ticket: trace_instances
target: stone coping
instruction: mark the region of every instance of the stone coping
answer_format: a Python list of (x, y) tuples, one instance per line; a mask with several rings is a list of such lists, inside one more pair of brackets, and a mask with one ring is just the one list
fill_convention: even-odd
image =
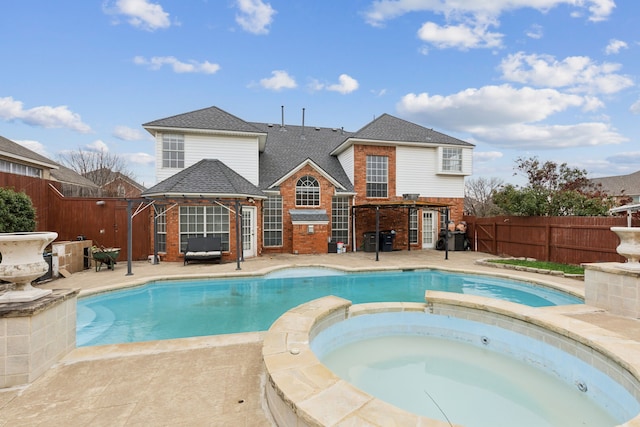
[(79, 289), (54, 289), (51, 293), (36, 300), (28, 302), (13, 302), (0, 304), (0, 318), (23, 317), (32, 316), (48, 309), (53, 306), (57, 305), (70, 298), (72, 298), (78, 295), (80, 291)]
[[(372, 303), (352, 305), (350, 301), (334, 296), (324, 297), (299, 306), (285, 313), (276, 321), (265, 335), (263, 346), (263, 357), (267, 378), (266, 391), (267, 401), (275, 419), (285, 425), (312, 426), (316, 427), (342, 425), (394, 425), (432, 427), (446, 427), (448, 423), (412, 414), (371, 396), (338, 377), (319, 361), (310, 347), (310, 342), (317, 333), (327, 327), (353, 316), (385, 312), (419, 311), (430, 312), (435, 305), (445, 305), (456, 310), (479, 310), (519, 321), (554, 332), (569, 340), (580, 343), (616, 363), (632, 376), (636, 385), (640, 380), (640, 346), (618, 334), (579, 320), (564, 316), (556, 310), (528, 307), (513, 303), (482, 297), (427, 290), (425, 297), (427, 303)], [(640, 415), (622, 425), (626, 427), (640, 427)]]
[(630, 263), (610, 262), (605, 262), (603, 263), (587, 263), (583, 264), (585, 270), (589, 270), (598, 271), (637, 278), (640, 278), (640, 269), (634, 269), (624, 268)]

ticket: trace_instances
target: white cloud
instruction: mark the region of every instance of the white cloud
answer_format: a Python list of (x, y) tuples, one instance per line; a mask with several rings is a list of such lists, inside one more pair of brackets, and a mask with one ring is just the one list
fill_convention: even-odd
[(622, 164), (640, 164), (640, 151), (633, 152), (625, 152), (617, 153), (613, 155), (606, 158), (606, 160), (613, 163)]
[(40, 106), (25, 110), (22, 102), (15, 100), (11, 97), (0, 98), (0, 119), (7, 121), (19, 120), (28, 125), (49, 128), (67, 128), (82, 133), (87, 133), (91, 132), (90, 126), (82, 122), (80, 115), (69, 110), (67, 106), (59, 106), (55, 107), (47, 106)]
[(589, 122), (569, 125), (539, 125), (517, 124), (500, 127), (482, 128), (478, 127), (474, 131), (474, 136), (488, 142), (497, 147), (525, 149), (552, 149), (586, 147), (591, 147), (603, 145), (619, 144), (628, 140), (605, 123)]
[(113, 136), (119, 139), (127, 141), (137, 141), (147, 139), (146, 133), (138, 129), (134, 129), (126, 126), (116, 126), (113, 132)]
[(621, 68), (621, 64), (613, 63), (596, 64), (587, 56), (572, 56), (559, 61), (552, 56), (535, 54), (527, 55), (521, 51), (504, 58), (499, 67), (502, 73), (502, 78), (509, 81), (543, 87), (566, 88), (573, 92), (598, 93), (609, 94), (618, 92), (633, 85), (633, 79), (615, 72)]
[(276, 12), (269, 3), (266, 3), (261, 0), (237, 0), (237, 5), (240, 13), (236, 15), (236, 21), (244, 30), (254, 34), (267, 34), (269, 31), (268, 27), (271, 23)]
[(528, 149), (544, 149), (617, 144), (628, 140), (604, 122), (591, 122), (566, 125), (555, 125), (540, 123), (554, 115), (572, 108), (579, 108), (590, 111), (601, 106), (600, 101), (592, 97), (563, 93), (553, 89), (515, 88), (509, 85), (502, 85), (468, 89), (448, 96), (410, 93), (404, 96), (398, 106), (399, 111), (417, 122), (469, 133), (475, 139), (486, 142), (498, 147)]
[(161, 5), (144, 0), (116, 0), (112, 7), (107, 0), (103, 4), (103, 10), (107, 13), (114, 15), (125, 15), (128, 21), (132, 26), (151, 31), (164, 28), (168, 28), (171, 24), (168, 13), (164, 11)]
[(18, 144), (28, 149), (48, 158), (51, 158), (44, 145), (38, 141), (32, 140), (13, 140)]
[(398, 106), (398, 110), (403, 113), (427, 118), (429, 122), (451, 129), (470, 131), (478, 127), (504, 126), (524, 122), (537, 122), (545, 119), (552, 115), (572, 107), (582, 107), (589, 105), (589, 99), (573, 94), (565, 94), (553, 89), (515, 88), (506, 84), (498, 86), (485, 86), (478, 89), (470, 88), (448, 96), (410, 93), (403, 97)]
[(187, 62), (183, 62), (172, 56), (158, 57), (154, 57), (147, 59), (141, 56), (135, 56), (133, 62), (137, 65), (143, 65), (152, 70), (157, 70), (166, 65), (171, 67), (175, 73), (191, 73), (214, 74), (222, 68), (218, 64), (207, 62), (209, 61), (199, 62), (194, 60), (190, 60)]
[(138, 153), (130, 153), (122, 155), (127, 161), (134, 164), (146, 165), (155, 164), (155, 156), (151, 155), (147, 153), (140, 152)]
[(297, 87), (297, 83), (296, 83), (294, 78), (289, 75), (286, 71), (282, 70), (273, 70), (272, 73), (272, 77), (268, 78), (264, 78), (260, 80), (260, 85), (266, 89), (278, 91), (284, 89), (292, 89)]
[(607, 19), (616, 5), (613, 0), (495, 0), (488, 1), (468, 0), (449, 1), (433, 0), (375, 0), (365, 14), (366, 21), (373, 26), (382, 26), (384, 22), (412, 12), (431, 12), (442, 15), (450, 19), (470, 19), (475, 22), (481, 22), (487, 18), (492, 19), (497, 18), (503, 13), (520, 9), (529, 8), (537, 10), (543, 13), (555, 7), (563, 5), (575, 7), (579, 10), (586, 8), (589, 13), (589, 21), (601, 21)]
[(488, 162), (499, 159), (503, 157), (503, 153), (498, 151), (478, 152), (474, 151), (473, 156), (474, 162), (480, 162), (478, 163)]
[(530, 28), (530, 29), (526, 31), (526, 35), (531, 38), (534, 39), (541, 39), (543, 36), (543, 27), (537, 24), (533, 24)]
[(621, 49), (627, 49), (629, 45), (625, 42), (620, 40), (615, 39), (611, 39), (609, 43), (606, 47), (605, 50), (606, 55), (617, 54), (619, 53)]
[(353, 92), (358, 89), (359, 85), (358, 81), (346, 74), (341, 74), (338, 79), (340, 83), (334, 84), (329, 85), (325, 88), (329, 91), (333, 91), (338, 92), (342, 94), (347, 94)]
[(432, 22), (426, 22), (418, 31), (418, 37), (422, 40), (432, 44), (438, 48), (442, 49), (451, 48), (457, 48), (463, 50), (474, 48), (490, 48), (501, 47), (503, 34), (488, 32), (486, 26), (477, 25), (472, 28), (466, 24), (441, 26)]
[(103, 153), (109, 152), (109, 148), (106, 143), (105, 143), (101, 140), (95, 140), (94, 142), (90, 143), (85, 146), (87, 150), (94, 152), (105, 152)]
[(634, 114), (640, 114), (640, 98), (639, 100), (632, 104), (629, 110)]

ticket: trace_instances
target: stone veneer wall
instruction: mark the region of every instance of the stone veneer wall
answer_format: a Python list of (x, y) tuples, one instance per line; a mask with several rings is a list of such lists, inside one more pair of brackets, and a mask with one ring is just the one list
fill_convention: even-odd
[(625, 263), (619, 263), (611, 262), (609, 263), (603, 263), (585, 264), (585, 303), (609, 311), (611, 314), (634, 318), (640, 318), (640, 270), (633, 271), (625, 269)]
[(76, 306), (78, 290), (70, 290), (54, 290), (52, 294), (28, 303), (18, 303), (0, 304), (0, 389), (30, 383), (40, 376), (55, 363), (76, 347)]

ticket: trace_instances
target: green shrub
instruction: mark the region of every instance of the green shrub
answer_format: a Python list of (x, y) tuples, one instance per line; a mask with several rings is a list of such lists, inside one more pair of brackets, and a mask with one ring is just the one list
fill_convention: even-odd
[(4, 233), (19, 232), (31, 232), (36, 230), (36, 212), (31, 200), (24, 192), (17, 192), (12, 189), (6, 188), (0, 188), (0, 232)]

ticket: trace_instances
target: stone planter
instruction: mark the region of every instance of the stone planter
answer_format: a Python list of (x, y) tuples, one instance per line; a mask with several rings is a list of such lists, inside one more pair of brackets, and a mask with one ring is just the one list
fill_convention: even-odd
[(611, 231), (617, 234), (620, 239), (620, 243), (616, 249), (617, 253), (625, 257), (628, 261), (623, 266), (624, 268), (636, 270), (640, 270), (640, 227), (611, 227)]
[(43, 256), (44, 249), (58, 237), (56, 232), (20, 232), (18, 233), (0, 233), (0, 253), (2, 257), (0, 264), (0, 279), (15, 284), (15, 290), (11, 290), (0, 296), (0, 303), (29, 302), (50, 294), (51, 290), (32, 288), (31, 282), (46, 273), (49, 267)]

